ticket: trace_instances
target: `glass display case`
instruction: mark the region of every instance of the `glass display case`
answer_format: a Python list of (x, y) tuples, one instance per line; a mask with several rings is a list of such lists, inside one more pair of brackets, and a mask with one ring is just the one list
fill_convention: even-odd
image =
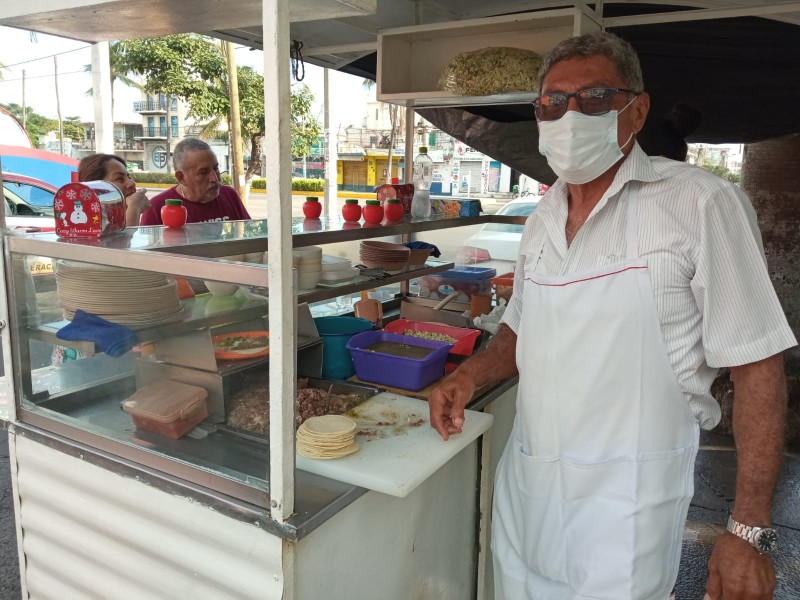
[[(10, 306), (18, 420), (263, 507), (269, 507), (268, 378), (269, 291), (267, 278), (268, 222), (256, 221), (192, 224), (180, 229), (138, 228), (100, 239), (60, 239), (51, 233), (9, 238), (7, 259), (11, 275)], [(317, 389), (328, 410), (332, 396), (340, 409), (376, 393), (374, 386), (321, 380), (322, 343), (313, 323), (311, 306), (326, 305), (376, 288), (402, 286), (409, 280), (454, 267), (448, 260), (432, 260), (399, 273), (359, 275), (351, 281), (296, 291), (294, 339), (290, 347), (296, 358), (297, 389)], [(489, 222), (492, 217), (454, 218), (435, 217), (370, 228), (344, 229), (339, 219), (293, 220), (293, 246), (323, 245), (332, 255), (357, 257), (359, 239), (406, 240), (416, 233)], [(175, 440), (157, 429), (137, 427), (127, 400), (143, 390), (158, 394), (158, 382), (169, 379), (206, 392), (207, 413), (193, 429)], [(226, 353), (224, 345), (248, 336), (246, 345)], [(111, 328), (91, 321), (94, 314), (121, 325)], [(307, 476), (297, 472), (298, 503)], [(33, 267), (50, 262), (52, 270)], [(235, 420), (246, 414), (245, 426)], [(185, 408), (176, 406), (180, 419)]]

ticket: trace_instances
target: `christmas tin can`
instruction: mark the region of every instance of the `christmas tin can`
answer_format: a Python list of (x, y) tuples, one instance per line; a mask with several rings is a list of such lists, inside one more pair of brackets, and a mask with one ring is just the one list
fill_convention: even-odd
[(63, 186), (58, 190), (54, 198), (55, 229), (58, 236), (71, 238), (82, 237), (100, 237), (123, 230), (125, 226), (125, 206), (123, 194), (115, 185), (104, 181), (92, 181), (79, 183), (70, 183)]

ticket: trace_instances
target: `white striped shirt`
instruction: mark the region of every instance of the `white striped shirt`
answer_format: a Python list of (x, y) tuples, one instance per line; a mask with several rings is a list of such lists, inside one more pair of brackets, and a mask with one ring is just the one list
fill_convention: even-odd
[(617, 262), (625, 257), (625, 213), (627, 202), (626, 182), (639, 180), (639, 255), (647, 260), (662, 332), (674, 372), (701, 427), (709, 430), (721, 420), (720, 407), (709, 392), (719, 368), (748, 364), (771, 356), (797, 344), (769, 278), (754, 210), (746, 194), (732, 184), (703, 169), (667, 159), (647, 157), (637, 144), (622, 164), (613, 181), (568, 248), (564, 232), (568, 209), (566, 184), (560, 180), (547, 192), (527, 222), (520, 243), (520, 254), (515, 273), (514, 293), (503, 320), (516, 332), (520, 326), (524, 256), (538, 251), (544, 240), (544, 249), (535, 271), (543, 275), (562, 275)]

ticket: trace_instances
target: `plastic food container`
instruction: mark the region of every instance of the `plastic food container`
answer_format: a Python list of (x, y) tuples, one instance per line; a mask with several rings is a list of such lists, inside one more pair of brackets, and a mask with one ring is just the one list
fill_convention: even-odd
[(411, 330), (417, 332), (431, 332), (449, 336), (457, 340), (449, 351), (448, 360), (445, 366), (445, 371), (449, 373), (456, 369), (459, 363), (464, 359), (459, 357), (467, 357), (472, 355), (477, 341), (481, 334), (480, 330), (451, 326), (438, 323), (414, 321), (403, 319), (398, 319), (386, 325), (384, 329), (386, 332), (404, 335), (406, 331)]
[(492, 278), (491, 282), (495, 289), (496, 301), (501, 298), (505, 299), (507, 304), (509, 303), (513, 292), (514, 277), (514, 273), (511, 272)]
[(202, 421), (208, 417), (206, 402), (208, 392), (203, 388), (169, 380), (161, 380), (148, 385), (138, 390), (127, 400), (123, 403), (123, 410), (130, 414), (137, 428), (178, 439)]
[(496, 275), (496, 270), (492, 268), (480, 267), (465, 267), (458, 269), (453, 269), (434, 274), (421, 277), (419, 281), (419, 297), (438, 299), (443, 299), (453, 292), (459, 292), (458, 296), (453, 299), (457, 302), (469, 302), (472, 294), (479, 293), (490, 294), (492, 287), (491, 279)]
[[(356, 374), (360, 380), (381, 384), (406, 390), (417, 391), (429, 385), (444, 375), (445, 364), (451, 345), (446, 343), (379, 331), (366, 331), (351, 337), (346, 346), (352, 357)], [(379, 342), (393, 342), (434, 349), (428, 355), (420, 359), (393, 355), (364, 349)]]

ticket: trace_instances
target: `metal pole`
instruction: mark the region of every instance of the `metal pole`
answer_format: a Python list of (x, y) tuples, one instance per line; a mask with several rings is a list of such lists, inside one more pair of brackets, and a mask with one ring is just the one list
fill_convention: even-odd
[(324, 156), (325, 164), (325, 173), (323, 214), (331, 216), (337, 205), (337, 199), (338, 181), (337, 170), (338, 152), (336, 135), (331, 130), (329, 97), (331, 84), (331, 69), (325, 69), (324, 76), (324, 112), (325, 150)]
[(58, 71), (57, 56), (53, 56), (54, 64), (54, 71), (55, 93), (58, 119), (59, 133), (59, 142), (60, 154), (64, 156), (63, 131), (63, 121), (61, 112), (58, 81)]
[[(414, 130), (414, 110), (410, 106), (406, 108), (406, 120), (404, 170), (404, 177), (405, 183), (411, 183), (413, 175)], [(423, 4), (422, 0), (414, 0), (414, 21), (416, 25), (422, 24), (423, 18)]]
[(23, 128), (27, 131), (27, 120), (26, 87), (26, 71), (24, 68), (22, 71), (22, 108)]
[(271, 353), (269, 363), (270, 401), (269, 486), (272, 519), (284, 523), (294, 511), (295, 427), (294, 405), (296, 376), (295, 359), (296, 354), (295, 331), (296, 306), (291, 261), (291, 179), (292, 167), (290, 122), (287, 117), (290, 113), (289, 0), (272, 0), (263, 2), (263, 31), (271, 33), (264, 37), (265, 107), (265, 128), (264, 145), (268, 150), (266, 157), (267, 199), (267, 214), (270, 227), (268, 262), (270, 346)]

